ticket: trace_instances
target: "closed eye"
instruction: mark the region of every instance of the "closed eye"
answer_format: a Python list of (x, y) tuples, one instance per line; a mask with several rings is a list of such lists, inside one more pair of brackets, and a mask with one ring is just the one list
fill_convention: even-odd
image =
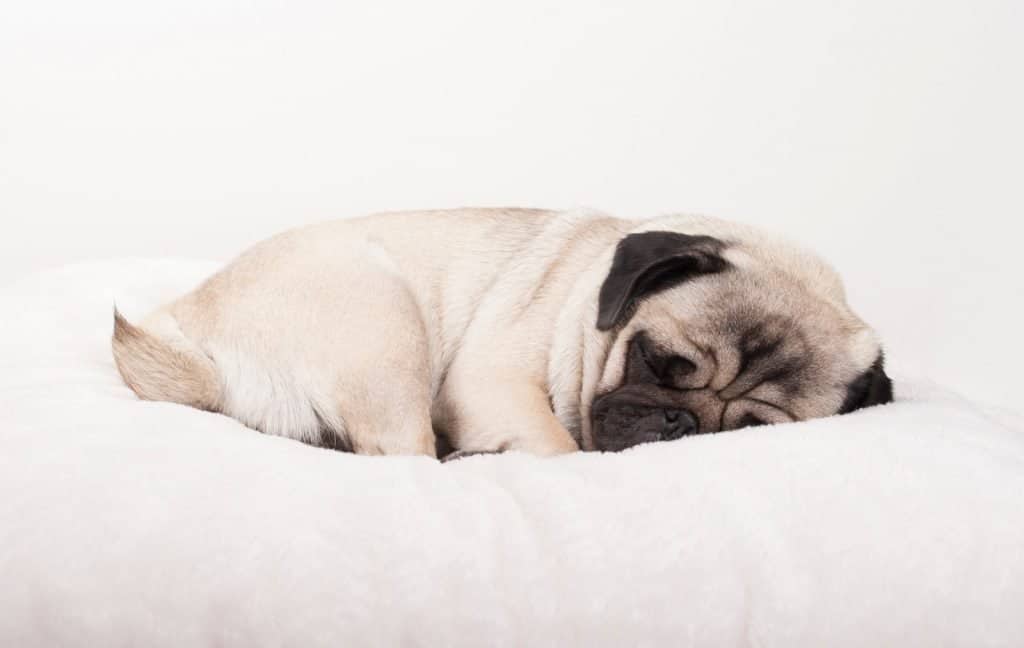
[(646, 338), (642, 339), (639, 339), (634, 342), (637, 346), (638, 351), (646, 368), (655, 376), (660, 376), (660, 363), (658, 358), (654, 356), (646, 343)]
[(747, 413), (740, 420), (736, 429), (765, 425), (766, 422), (753, 414)]
[(765, 405), (785, 414), (792, 421), (796, 421), (801, 420), (793, 412), (775, 403), (746, 395), (745, 397), (747, 400)]
[(661, 374), (662, 380), (670, 386), (677, 383), (697, 370), (697, 366), (693, 361), (678, 355), (673, 355), (667, 359), (665, 366)]
[(649, 347), (649, 343), (645, 334), (641, 333), (633, 338), (629, 344), (626, 368), (627, 382), (634, 383), (656, 383), (660, 381), (659, 362), (657, 357)]
[(627, 361), (627, 377), (629, 382), (641, 382), (654, 383), (670, 389), (678, 389), (677, 385), (698, 368), (693, 361), (679, 355), (673, 355), (658, 353), (657, 349), (644, 333), (639, 333), (630, 342)]

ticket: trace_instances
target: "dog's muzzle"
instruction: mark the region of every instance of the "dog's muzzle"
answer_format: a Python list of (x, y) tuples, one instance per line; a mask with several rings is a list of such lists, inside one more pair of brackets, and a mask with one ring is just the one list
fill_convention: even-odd
[(637, 403), (610, 397), (595, 403), (593, 414), (593, 439), (597, 450), (618, 451), (638, 444), (679, 439), (683, 437), (700, 433), (699, 421), (690, 410), (668, 406)]

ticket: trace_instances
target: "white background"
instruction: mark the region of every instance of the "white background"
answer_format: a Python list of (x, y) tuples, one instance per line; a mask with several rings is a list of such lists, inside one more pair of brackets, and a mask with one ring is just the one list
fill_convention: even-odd
[(845, 275), (853, 305), (883, 333), (893, 368), (931, 377), (982, 400), (1016, 405), (1021, 363), (1021, 229), (1024, 158), (1024, 2), (818, 2), (305, 2), (0, 0), (0, 282), (49, 266), (95, 258), (133, 256), (227, 258), (257, 239), (295, 224), (386, 209), (475, 205), (592, 206), (630, 217), (694, 210), (762, 224), (815, 247)]

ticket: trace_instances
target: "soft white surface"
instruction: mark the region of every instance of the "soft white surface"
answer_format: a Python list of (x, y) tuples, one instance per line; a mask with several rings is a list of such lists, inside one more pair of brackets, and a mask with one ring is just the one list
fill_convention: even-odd
[(899, 403), (839, 418), (642, 447), (617, 455), (580, 454), (547, 460), (518, 455), (476, 457), (446, 465), (424, 458), (369, 458), (346, 455), (257, 434), (222, 416), (136, 400), (116, 375), (108, 349), (113, 300), (132, 317), (193, 284), (212, 264), (143, 260), (72, 267), (27, 278), (0, 291), (0, 645), (185, 646), (521, 645), (1012, 646), (1024, 637), (1024, 428), (1015, 412), (989, 413), (933, 387), (897, 382)]
[(747, 221), (799, 238), (836, 264), (849, 285), (852, 304), (886, 339), (891, 368), (922, 373), (971, 396), (1012, 405), (1019, 397), (1024, 345), (1010, 343), (1024, 327), (1024, 300), (1019, 299), (1020, 247), (1024, 234), (1024, 4), (1019, 0), (731, 0), (727, 2), (662, 0), (368, 1), (281, 0), (7, 0), (0, 10), (0, 282), (37, 269), (88, 259), (133, 256), (228, 258), (257, 240), (300, 223), (396, 208), (440, 208), (466, 205), (589, 206), (631, 217), (686, 210)]

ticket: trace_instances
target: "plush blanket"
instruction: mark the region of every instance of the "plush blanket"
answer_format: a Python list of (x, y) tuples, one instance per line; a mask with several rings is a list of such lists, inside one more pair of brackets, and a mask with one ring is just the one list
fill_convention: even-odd
[(258, 434), (225, 417), (170, 404), (141, 402), (120, 382), (108, 350), (113, 303), (132, 318), (193, 285), (215, 265), (201, 262), (134, 260), (70, 267), (23, 279), (0, 293), (0, 646), (174, 646), (539, 645), (818, 646), (1020, 646), (1024, 641), (1024, 425), (1018, 413), (982, 408), (926, 383), (897, 377), (897, 402), (843, 417), (691, 438), (609, 454), (587, 453), (544, 459), (518, 454), (477, 456), (444, 465), (427, 458), (372, 458), (348, 455)]

